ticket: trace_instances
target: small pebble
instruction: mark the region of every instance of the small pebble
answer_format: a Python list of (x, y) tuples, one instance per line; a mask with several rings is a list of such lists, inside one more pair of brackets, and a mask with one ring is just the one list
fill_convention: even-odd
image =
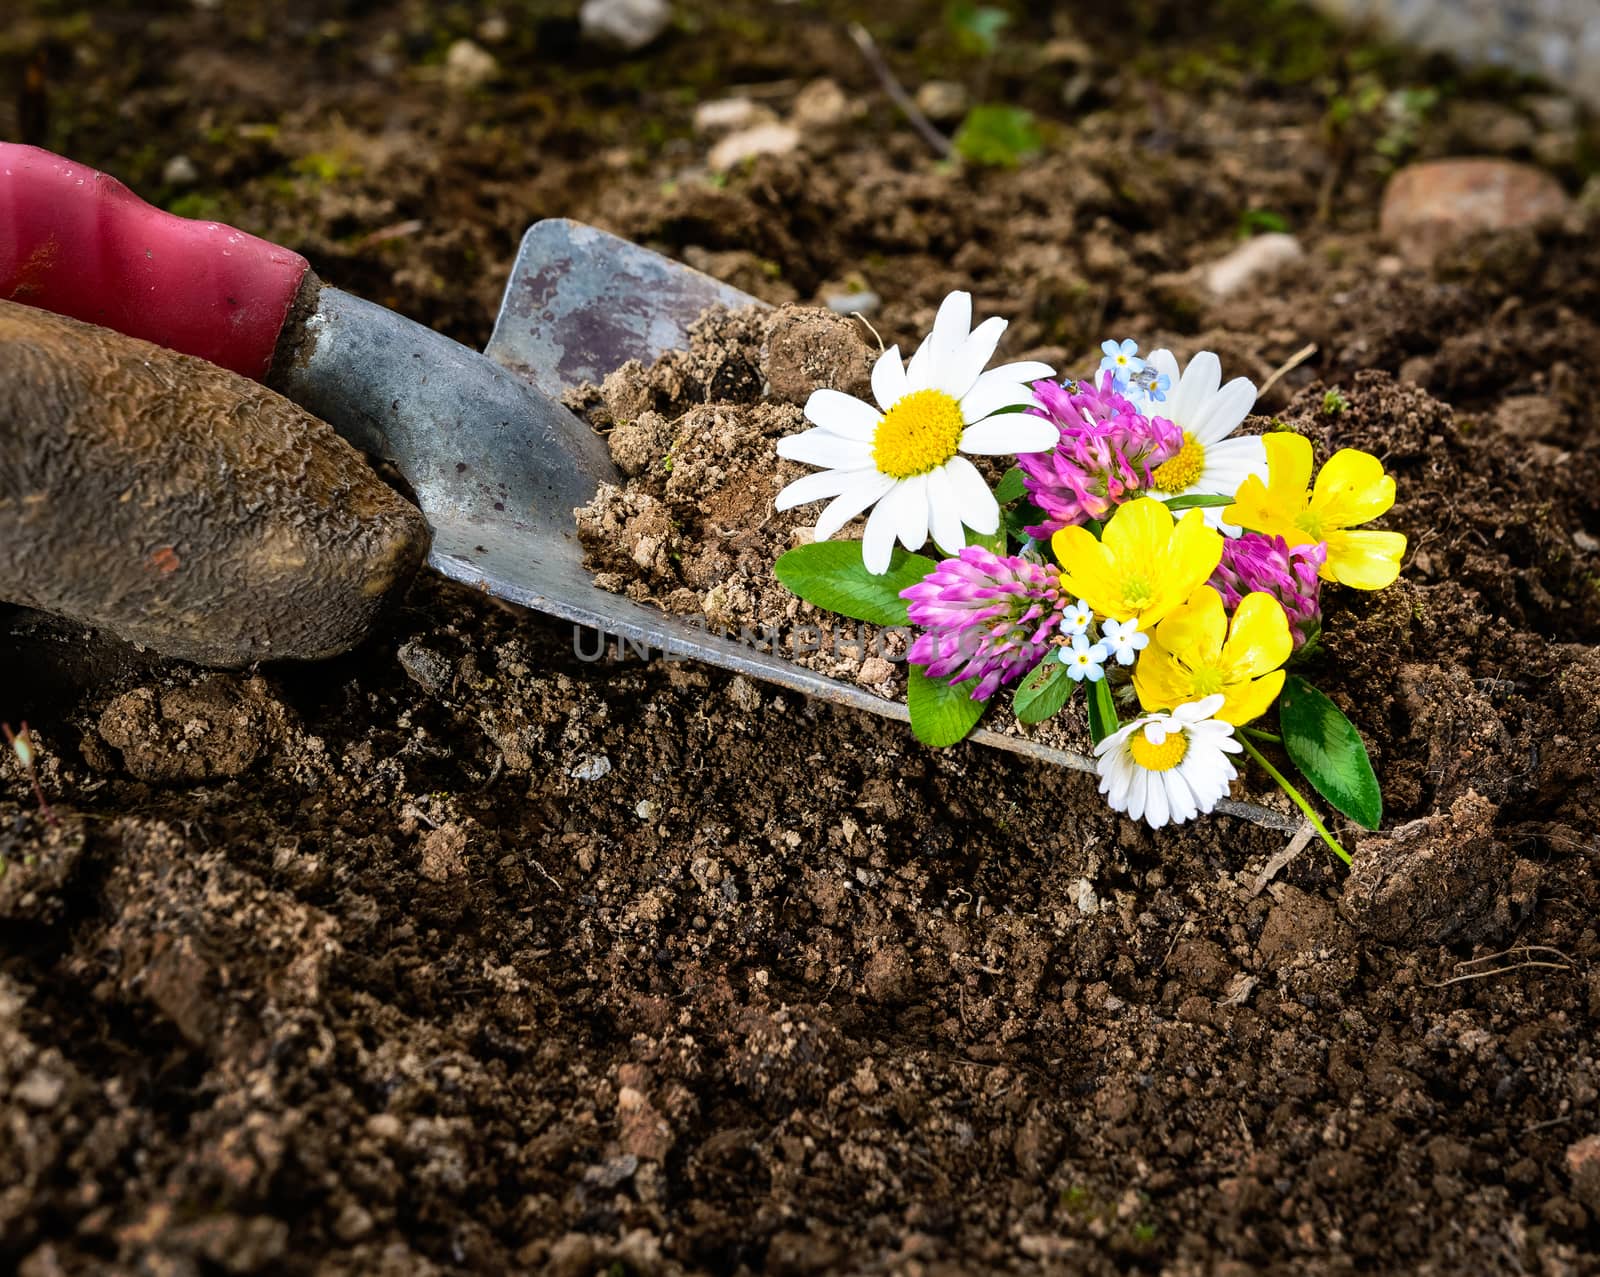
[(783, 154), (794, 150), (799, 144), (800, 134), (793, 126), (779, 123), (768, 123), (735, 132), (725, 137), (711, 149), (707, 162), (712, 171), (726, 172), (757, 156)]
[(1205, 268), (1203, 275), (1204, 286), (1217, 299), (1227, 298), (1243, 292), (1259, 281), (1303, 260), (1306, 254), (1297, 237), (1284, 233), (1266, 233), (1248, 239), (1224, 256)]
[(945, 80), (929, 80), (920, 86), (915, 96), (916, 106), (931, 120), (937, 123), (952, 123), (964, 117), (969, 106), (969, 96), (965, 87), (958, 82)]
[(585, 39), (597, 44), (613, 47), (626, 52), (634, 52), (644, 48), (665, 32), (672, 20), (672, 7), (668, 0), (584, 0), (579, 11), (580, 28)]
[(454, 92), (468, 92), (481, 87), (499, 75), (499, 64), (493, 55), (472, 41), (458, 38), (448, 49), (444, 64), (444, 83)]
[(882, 302), (879, 294), (869, 291), (827, 294), (823, 299), (827, 308), (841, 315), (859, 314), (868, 318), (880, 309)]
[(713, 136), (718, 136), (776, 122), (776, 115), (769, 109), (745, 97), (734, 97), (703, 102), (696, 107), (693, 117), (693, 128), (696, 133)]
[(802, 130), (820, 130), (837, 127), (847, 122), (858, 112), (840, 85), (832, 79), (822, 78), (808, 83), (795, 98), (791, 110), (791, 122)]
[(612, 771), (612, 763), (606, 755), (592, 755), (585, 757), (569, 770), (569, 776), (582, 781), (593, 781), (603, 778)]
[(163, 167), (162, 176), (163, 182), (170, 186), (179, 187), (192, 186), (199, 178), (199, 171), (193, 161), (186, 155), (181, 153), (171, 157)]

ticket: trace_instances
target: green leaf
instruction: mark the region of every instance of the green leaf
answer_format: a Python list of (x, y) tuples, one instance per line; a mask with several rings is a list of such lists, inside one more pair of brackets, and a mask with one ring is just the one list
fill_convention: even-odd
[(971, 693), (978, 680), (973, 679), (957, 684), (927, 677), (921, 666), (909, 665), (907, 698), (912, 728), (918, 739), (931, 746), (944, 747), (957, 743), (969, 734), (987, 707), (987, 702), (971, 700)]
[(947, 7), (946, 19), (964, 52), (978, 56), (983, 56), (993, 53), (998, 43), (1000, 32), (1011, 22), (1011, 15), (1006, 10), (991, 6), (978, 6), (964, 2), (958, 2)]
[(1164, 503), (1172, 513), (1197, 508), (1217, 508), (1234, 504), (1235, 498), (1231, 496), (1210, 494), (1193, 494), (1166, 499)]
[(1012, 168), (1042, 150), (1042, 141), (1032, 113), (1026, 109), (1003, 105), (983, 104), (972, 107), (954, 136), (953, 145), (962, 158), (976, 165)]
[(1293, 763), (1333, 807), (1368, 830), (1378, 830), (1382, 819), (1382, 794), (1360, 732), (1329, 698), (1297, 675), (1288, 675), (1279, 700), (1279, 717), (1285, 750)]
[(796, 548), (779, 557), (774, 567), (775, 575), (787, 588), (806, 601), (849, 618), (883, 626), (908, 625), (907, 602), (899, 597), (901, 591), (919, 582), (937, 567), (933, 560), (895, 548), (888, 572), (879, 576), (868, 572), (862, 560), (861, 543), (854, 541), (824, 541)]
[(1058, 712), (1072, 693), (1075, 685), (1068, 675), (1066, 667), (1051, 655), (1024, 678), (1017, 688), (1013, 700), (1013, 710), (1020, 723), (1031, 724), (1041, 722)]
[[(1009, 537), (1020, 545), (1031, 539), (1025, 528), (1039, 526), (1047, 520), (1044, 512), (1029, 502), (1025, 500), (1010, 508), (1002, 510), (1002, 524)], [(1044, 544), (1048, 545), (1048, 537)]]
[(1103, 678), (1091, 685), (1088, 701), (1090, 733), (1093, 743), (1097, 745), (1118, 730), (1121, 725), (1118, 717), (1112, 692), (1107, 680)]
[(1260, 233), (1284, 233), (1290, 230), (1288, 219), (1278, 212), (1266, 209), (1245, 209), (1240, 214), (1237, 233), (1239, 239), (1244, 239)]
[(965, 530), (966, 539), (968, 544), (982, 546), (997, 555), (1005, 555), (1007, 551), (1007, 530), (1002, 526), (993, 534), (981, 534), (969, 528)]
[(1023, 471), (1018, 467), (1014, 466), (1008, 469), (996, 487), (994, 495), (998, 503), (1003, 505), (1015, 500), (1024, 494)]

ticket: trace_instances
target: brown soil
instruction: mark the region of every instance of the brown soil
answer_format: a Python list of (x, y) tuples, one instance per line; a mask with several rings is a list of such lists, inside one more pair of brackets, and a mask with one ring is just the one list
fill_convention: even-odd
[[(1209, 29), (1185, 6), (1142, 6), (1116, 30), (1019, 18), (986, 76), (988, 97), (1032, 105), (1046, 121), (1046, 156), (1017, 171), (943, 171), (883, 102), (833, 15), (798, 6), (698, 7), (657, 52), (630, 60), (581, 51), (569, 19), (508, 18), (498, 82), (455, 95), (435, 70), (481, 13), (274, 4), (259, 25), (190, 5), (67, 18), (42, 1), (0, 39), (5, 68), (43, 68), (50, 145), (308, 253), (329, 280), (480, 342), (522, 223), (555, 212), (594, 220), (697, 261), (772, 301), (813, 301), (854, 274), (885, 299), (874, 321), (887, 342), (914, 338), (951, 286), (1015, 320), (1004, 350), (1079, 367), (1104, 331), (1219, 354), (1258, 382), (1309, 340), (1319, 351), (1261, 405), (1327, 445), (1372, 448), (1396, 474), (1413, 555), (1399, 585), (1379, 596), (1332, 595), (1324, 684), (1368, 730), (1391, 810), (1383, 834), (1354, 837), (1355, 871), (1230, 817), (1159, 836), (1106, 812), (1088, 779), (973, 748), (927, 752), (901, 729), (692, 665), (581, 661), (566, 629), (427, 577), (361, 651), (321, 665), (211, 675), (17, 612), (0, 627), (0, 720), (32, 719), (56, 825), (37, 815), (22, 771), (0, 764), (0, 1268), (44, 1274), (1173, 1271), (1593, 1272), (1600, 1197), (1596, 780), (1600, 743), (1597, 451), (1600, 261), (1593, 224), (1476, 239), (1425, 272), (1404, 268), (1375, 237), (1380, 177), (1393, 156), (1489, 148), (1540, 159), (1577, 189), (1584, 136), (1545, 123), (1551, 99), (1462, 83), (1227, 4)], [(786, 471), (728, 465), (727, 439), (797, 428), (793, 403), (757, 404), (767, 335), (750, 326), (667, 381), (637, 369), (601, 394), (618, 456), (647, 480), (661, 551), (610, 569), (687, 608), (723, 581), (761, 592), (775, 527), (751, 534)], [(708, 184), (689, 173), (707, 146), (688, 132), (689, 99), (750, 82), (779, 111), (826, 72), (864, 112), (809, 125), (802, 148)], [(1198, 296), (1183, 273), (1222, 254), (1247, 208), (1286, 216), (1310, 252), (1300, 272), (1221, 304)], [(879, 36), (903, 76), (978, 74), (927, 19), (898, 36), (889, 5)], [(1447, 90), (1408, 135), (1357, 107), (1362, 76)], [(160, 171), (181, 150), (201, 171), (195, 187), (166, 189)], [(1138, 32), (1141, 54), (1119, 71), (1103, 51)], [(773, 386), (854, 374), (846, 359)], [(0, 134), (40, 126), (27, 96)]]

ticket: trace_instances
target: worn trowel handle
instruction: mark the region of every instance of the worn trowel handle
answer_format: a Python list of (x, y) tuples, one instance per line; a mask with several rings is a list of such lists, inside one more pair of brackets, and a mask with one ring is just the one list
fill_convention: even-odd
[(112, 177), (39, 148), (0, 141), (0, 298), (28, 304), (149, 340), (259, 380), (267, 375), (285, 322), (309, 272), (308, 262), (293, 252), (219, 223), (175, 217), (146, 203)]

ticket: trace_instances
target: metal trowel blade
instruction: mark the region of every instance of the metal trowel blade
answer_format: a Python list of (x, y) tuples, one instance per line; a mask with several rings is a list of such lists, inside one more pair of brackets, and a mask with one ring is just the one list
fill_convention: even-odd
[(688, 347), (688, 328), (703, 311), (716, 305), (738, 308), (760, 303), (751, 295), (664, 256), (596, 228), (566, 219), (546, 219), (533, 224), (524, 236), (506, 286), (493, 334), (483, 353), (552, 398), (585, 381), (598, 382), (631, 358), (649, 364), (666, 351)]

